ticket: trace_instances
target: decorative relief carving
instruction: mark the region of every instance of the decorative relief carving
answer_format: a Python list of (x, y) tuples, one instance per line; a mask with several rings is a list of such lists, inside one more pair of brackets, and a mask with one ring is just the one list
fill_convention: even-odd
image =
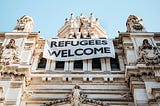
[(138, 32), (145, 31), (145, 30), (144, 26), (140, 23), (142, 20), (143, 19), (140, 19), (137, 17), (133, 15), (130, 15), (127, 20), (126, 24), (127, 30), (126, 32)]
[(109, 106), (109, 104), (107, 103), (103, 103), (103, 102), (99, 100), (89, 99), (86, 97), (88, 96), (83, 94), (81, 89), (79, 85), (75, 85), (72, 91), (71, 101), (69, 102), (71, 102), (71, 106), (82, 106), (82, 104), (88, 104), (86, 103), (96, 104), (98, 106)]
[(25, 85), (28, 86), (30, 85), (31, 81), (31, 79), (26, 77), (25, 80)]
[(135, 72), (133, 72), (129, 74), (130, 80), (135, 81), (142, 81), (147, 80), (145, 81), (153, 80), (155, 77), (155, 73), (153, 71), (149, 71), (146, 69), (145, 71)]
[(7, 45), (1, 48), (0, 59), (0, 63), (4, 65), (9, 65), (11, 63), (17, 63), (21, 60), (18, 58), (19, 53), (18, 48), (15, 44), (15, 40), (13, 39), (11, 39)]
[(54, 102), (44, 103), (45, 104), (41, 106), (53, 106), (60, 103), (66, 102), (70, 102), (71, 104), (71, 106), (83, 106), (83, 104), (88, 104), (86, 103), (92, 104), (98, 106), (107, 106), (111, 105), (107, 103), (103, 103), (102, 101), (92, 99), (88, 99), (87, 97), (88, 96), (83, 94), (81, 89), (79, 85), (75, 85), (72, 90), (72, 95), (67, 95), (67, 97), (63, 99), (59, 99), (52, 101)]
[(81, 89), (79, 85), (75, 85), (72, 91), (71, 104), (71, 106), (82, 106), (83, 98), (81, 91)]
[(3, 78), (7, 79), (5, 78), (17, 81), (21, 81), (24, 80), (25, 73), (21, 72), (17, 72), (17, 70), (6, 70), (4, 67), (4, 69), (0, 71), (1, 75), (1, 78)]
[(145, 63), (146, 65), (150, 65), (159, 64), (160, 60), (160, 55), (159, 51), (157, 47), (153, 47), (148, 41), (149, 40), (145, 39), (144, 38), (142, 46), (139, 47), (139, 57), (137, 61), (137, 63)]

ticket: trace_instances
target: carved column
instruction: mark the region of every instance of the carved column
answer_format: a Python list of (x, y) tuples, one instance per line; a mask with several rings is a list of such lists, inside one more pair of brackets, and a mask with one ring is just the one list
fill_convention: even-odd
[(105, 58), (102, 58), (100, 59), (101, 63), (101, 69), (104, 73), (105, 72), (107, 68), (106, 67), (106, 63)]
[(72, 71), (73, 71), (74, 67), (74, 61), (70, 61), (69, 64), (69, 70)]
[(69, 70), (69, 61), (65, 61), (64, 70), (64, 71), (68, 72)]
[(118, 57), (119, 60), (120, 70), (123, 71), (125, 70), (123, 58), (120, 54)]
[(92, 69), (92, 60), (90, 59), (86, 60), (88, 61), (88, 71), (91, 71)]
[(45, 67), (46, 72), (48, 70), (50, 70), (51, 62), (51, 60), (49, 59), (47, 59), (46, 68)]
[(56, 66), (56, 61), (55, 60), (51, 60), (51, 64), (50, 69), (52, 71), (54, 71), (56, 67), (55, 64)]
[(106, 66), (107, 72), (110, 72), (111, 70), (110, 58), (106, 58)]
[(87, 62), (88, 64), (87, 60), (83, 60), (83, 70), (84, 72), (89, 71), (87, 69), (89, 68), (86, 66), (88, 66)]
[(36, 53), (36, 56), (35, 54), (32, 66), (32, 70), (35, 71), (37, 68), (39, 60), (39, 57), (40, 53)]

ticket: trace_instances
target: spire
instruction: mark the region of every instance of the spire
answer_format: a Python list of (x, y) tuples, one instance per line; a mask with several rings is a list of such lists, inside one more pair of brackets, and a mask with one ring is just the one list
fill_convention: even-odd
[(89, 18), (91, 22), (95, 21), (95, 17), (94, 17), (93, 13), (91, 13)]
[(89, 17), (87, 17), (83, 14), (81, 13), (80, 15), (75, 17), (73, 13), (71, 13), (69, 18), (65, 20), (65, 24), (64, 25), (58, 32), (58, 36), (61, 38), (73, 38), (77, 39), (82, 38), (93, 38), (106, 37), (106, 33), (102, 26), (99, 24), (98, 19), (95, 18), (92, 12)]
[(74, 20), (75, 18), (74, 19), (74, 15), (75, 14), (71, 13), (70, 20)]

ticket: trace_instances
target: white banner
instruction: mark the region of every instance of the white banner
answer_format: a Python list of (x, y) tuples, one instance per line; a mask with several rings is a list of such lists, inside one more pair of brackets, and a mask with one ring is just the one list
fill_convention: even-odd
[(113, 43), (111, 39), (49, 39), (51, 40), (46, 40), (44, 49), (43, 56), (45, 58), (54, 60), (59, 61), (67, 61), (78, 60), (89, 59), (101, 57), (115, 57), (115, 53)]

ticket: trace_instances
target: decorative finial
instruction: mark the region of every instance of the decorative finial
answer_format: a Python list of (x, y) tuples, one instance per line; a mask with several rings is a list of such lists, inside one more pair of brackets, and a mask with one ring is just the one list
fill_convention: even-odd
[(74, 15), (75, 14), (71, 13), (71, 17), (70, 18), (71, 20), (74, 19)]
[(100, 19), (96, 18), (96, 22), (99, 22), (99, 20)]
[(22, 17), (18, 20), (17, 19), (17, 24), (15, 28), (14, 29), (15, 32), (32, 32), (34, 24), (33, 19), (30, 17), (25, 15)]
[(86, 18), (85, 17), (81, 12), (80, 17), (80, 19)]
[(127, 20), (126, 23), (127, 31), (125, 32), (142, 32), (146, 31), (144, 27), (141, 22), (142, 22), (142, 19), (140, 19), (134, 15), (130, 15)]
[(68, 18), (65, 18), (65, 22), (68, 22), (69, 21)]
[(90, 17), (89, 18), (91, 22), (94, 21), (95, 21), (95, 19), (93, 13), (90, 13)]

